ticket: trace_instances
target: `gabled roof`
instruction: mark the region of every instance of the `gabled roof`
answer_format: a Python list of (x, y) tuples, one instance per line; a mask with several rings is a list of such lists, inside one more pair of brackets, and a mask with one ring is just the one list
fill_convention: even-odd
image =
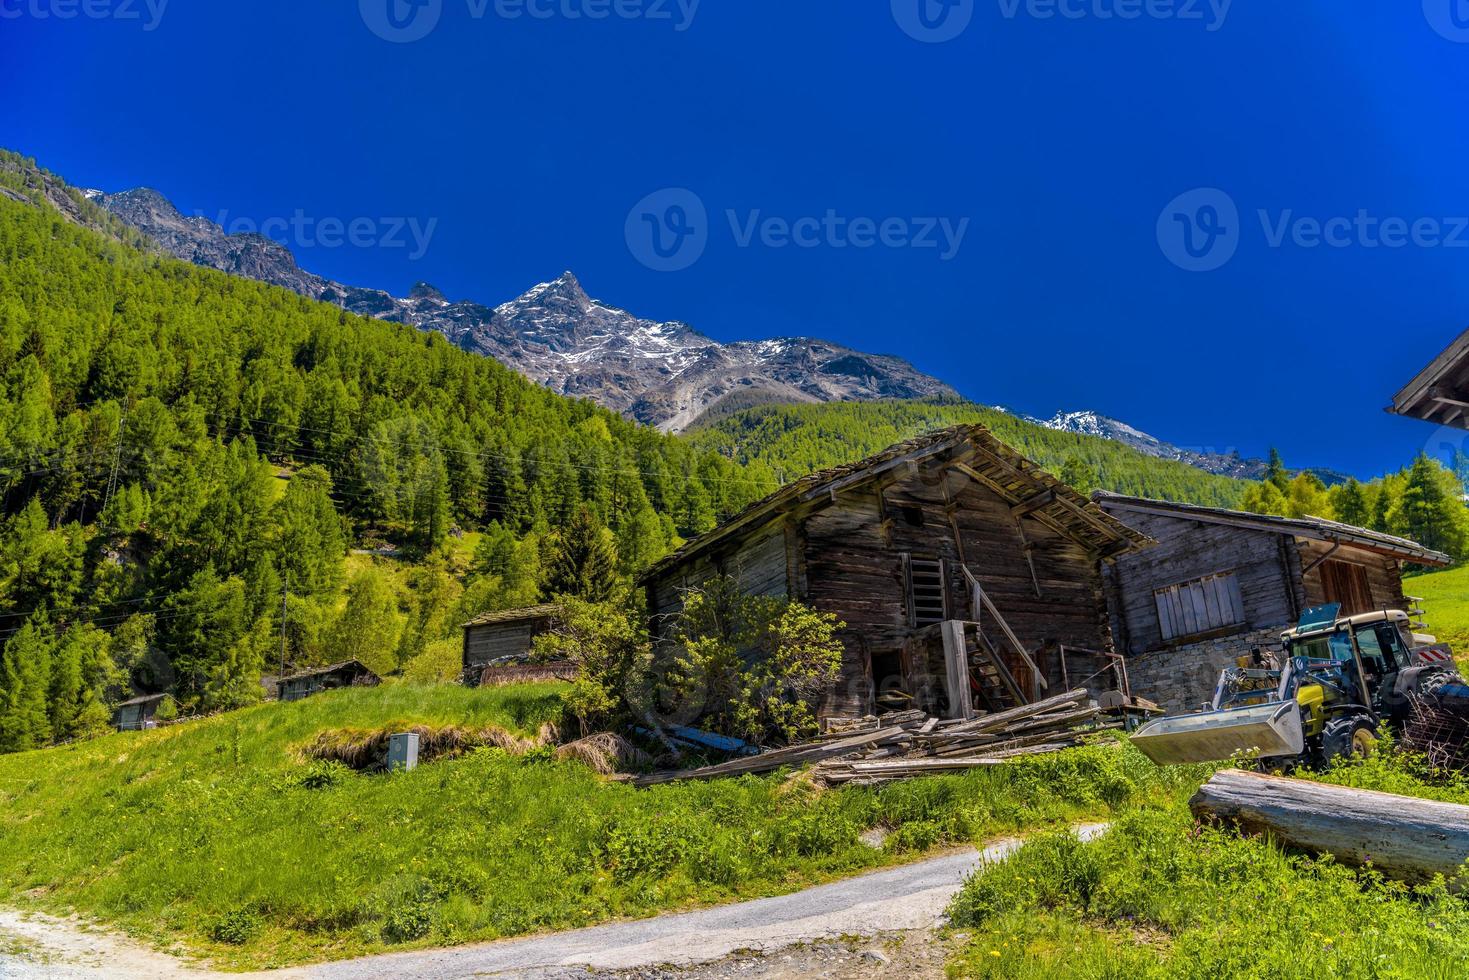
[(366, 674), (376, 677), (375, 673), (358, 660), (353, 659), (317, 668), (313, 668), (281, 678), (280, 683), (282, 683), (330, 674), (351, 668), (356, 668)]
[(562, 614), (562, 607), (554, 602), (532, 606), (486, 613), (470, 621), (463, 624), (464, 628), (513, 623), (543, 619), (554, 618)]
[(1467, 329), (1394, 396), (1388, 412), (1460, 428), (1469, 428), (1469, 331)]
[(722, 543), (754, 532), (797, 507), (835, 498), (839, 493), (879, 481), (888, 474), (911, 465), (940, 465), (963, 473), (1031, 517), (1105, 558), (1152, 544), (1149, 538), (1107, 515), (1099, 507), (996, 438), (985, 425), (972, 424), (945, 428), (895, 445), (864, 460), (812, 473), (783, 487), (650, 567), (639, 579), (645, 582), (705, 553)]
[(156, 694), (141, 695), (119, 703), (114, 708), (120, 708), (144, 705), (152, 703), (161, 703), (163, 700), (172, 698), (172, 695), (165, 693)]
[(1408, 539), (1320, 518), (1290, 518), (1127, 496), (1099, 491), (1092, 496), (1104, 510), (1161, 514), (1199, 522), (1221, 524), (1352, 546), (1399, 559), (1427, 565), (1450, 565), (1453, 559)]

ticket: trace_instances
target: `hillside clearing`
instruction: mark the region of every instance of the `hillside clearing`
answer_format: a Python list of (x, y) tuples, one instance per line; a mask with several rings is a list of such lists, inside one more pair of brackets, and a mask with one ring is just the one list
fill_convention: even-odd
[[(710, 903), (777, 894), (911, 858), (935, 847), (1104, 815), (1189, 791), (1189, 775), (1161, 772), (1133, 753), (1098, 746), (957, 777), (927, 779), (885, 788), (818, 792), (776, 776), (635, 790), (540, 749), (522, 757), (491, 749), (387, 778), (297, 762), (294, 749), (325, 728), (426, 724), (496, 725), (525, 736), (561, 712), (558, 689), (549, 684), (476, 691), (389, 685), (330, 693), (293, 704), (272, 704), (164, 730), (127, 734), (0, 759), (0, 900), (21, 908), (88, 918), (156, 945), (177, 945), (229, 968), (272, 967), (405, 948), (451, 945), (567, 928)], [(881, 851), (862, 842), (859, 835), (878, 826), (890, 831)]]

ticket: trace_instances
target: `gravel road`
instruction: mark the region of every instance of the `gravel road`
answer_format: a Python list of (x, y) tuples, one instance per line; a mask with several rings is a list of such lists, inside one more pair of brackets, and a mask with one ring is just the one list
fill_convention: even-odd
[[(439, 950), (396, 953), (248, 976), (286, 980), (459, 980), (475, 977), (558, 978), (587, 975), (587, 969), (606, 972), (678, 969), (713, 963), (741, 951), (768, 953), (785, 948), (830, 943), (844, 937), (889, 935), (933, 928), (967, 876), (984, 863), (1003, 860), (1021, 844), (1008, 839), (992, 845), (880, 871), (778, 897), (534, 937)], [(191, 968), (166, 955), (148, 951), (117, 937), (80, 930), (75, 924), (0, 911), (0, 980), (113, 980), (142, 977), (152, 980), (194, 980), (225, 976)], [(1105, 831), (1105, 824), (1077, 827), (1077, 834), (1088, 839)]]

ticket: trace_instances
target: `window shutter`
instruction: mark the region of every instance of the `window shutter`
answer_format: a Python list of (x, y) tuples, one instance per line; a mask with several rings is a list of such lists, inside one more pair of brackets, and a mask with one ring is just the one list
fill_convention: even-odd
[(1236, 574), (1228, 572), (1197, 579), (1154, 591), (1161, 633), (1164, 641), (1208, 633), (1245, 623), (1242, 595)]

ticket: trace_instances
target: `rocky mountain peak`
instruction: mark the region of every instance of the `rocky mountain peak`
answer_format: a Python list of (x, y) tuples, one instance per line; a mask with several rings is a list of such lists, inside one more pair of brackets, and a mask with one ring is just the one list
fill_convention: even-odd
[(408, 299), (413, 300), (424, 300), (447, 304), (447, 298), (438, 288), (424, 281), (419, 281), (409, 290)]
[(300, 270), (288, 248), (256, 235), (230, 235), (208, 218), (184, 216), (157, 191), (144, 188), (113, 195), (97, 195), (96, 203), (153, 240), (168, 253), (193, 263), (277, 285), (365, 316), (401, 322), (441, 333), (459, 347), (494, 358), (560, 394), (589, 399), (670, 432), (686, 428), (712, 408), (724, 409), (766, 402), (816, 402), (956, 395), (951, 388), (897, 358), (867, 354), (827, 342), (805, 338), (720, 344), (684, 323), (651, 321), (591, 298), (575, 274), (568, 271), (495, 308), (472, 302), (451, 302), (434, 286), (419, 281), (404, 299), (380, 290), (347, 286)]

